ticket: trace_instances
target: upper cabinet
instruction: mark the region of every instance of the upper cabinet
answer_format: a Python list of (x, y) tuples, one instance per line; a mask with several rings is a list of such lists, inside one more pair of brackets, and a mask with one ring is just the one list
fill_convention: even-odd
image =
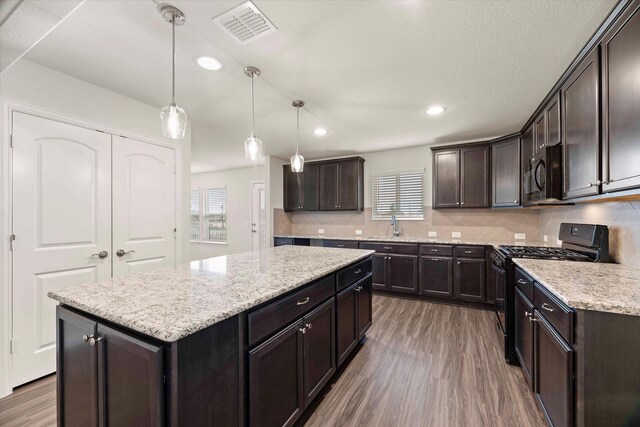
[(599, 52), (597, 47), (589, 53), (569, 77), (562, 87), (562, 101), (563, 119), (562, 123), (564, 147), (563, 156), (564, 175), (563, 184), (563, 198), (567, 199), (598, 194), (600, 181), (600, 111), (599, 106), (600, 92)]
[(520, 138), (517, 136), (494, 143), (491, 148), (492, 156), (491, 166), (492, 176), (492, 207), (517, 207), (520, 203)]
[(449, 148), (433, 149), (433, 208), (485, 208), (490, 207), (490, 170), (489, 145), (483, 144), (472, 144), (457, 148)]
[(533, 123), (533, 135), (534, 145), (533, 152), (535, 156), (538, 152), (546, 146), (546, 116), (543, 111)]
[(558, 91), (548, 104), (545, 106), (544, 113), (546, 124), (546, 134), (545, 145), (552, 146), (559, 144), (561, 141), (561, 112), (560, 91)]
[(363, 183), (364, 179), (363, 158), (355, 157), (328, 161), (314, 162), (307, 162), (304, 167), (304, 171), (299, 173), (292, 172), (289, 165), (284, 165), (284, 211), (350, 210), (362, 210), (364, 202)]
[(606, 33), (600, 45), (602, 54), (603, 108), (602, 191), (607, 192), (640, 187), (640, 2), (636, 1), (628, 7), (621, 17)]

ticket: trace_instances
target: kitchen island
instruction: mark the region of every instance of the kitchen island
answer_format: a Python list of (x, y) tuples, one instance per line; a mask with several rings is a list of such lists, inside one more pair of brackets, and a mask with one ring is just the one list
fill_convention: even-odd
[(371, 324), (371, 251), (288, 246), (209, 259), (105, 281), (74, 286), (49, 293), (50, 297), (59, 301), (57, 325), (58, 342), (58, 425), (191, 426), (291, 425), (297, 420), (362, 340)]

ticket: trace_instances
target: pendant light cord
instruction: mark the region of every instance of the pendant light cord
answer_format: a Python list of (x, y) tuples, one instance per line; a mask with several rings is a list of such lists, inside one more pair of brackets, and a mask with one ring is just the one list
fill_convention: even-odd
[(177, 15), (173, 14), (171, 22), (172, 24), (172, 104), (175, 105), (175, 22), (176, 16)]
[(297, 138), (296, 151), (297, 156), (299, 153), (299, 113), (300, 107), (296, 107), (297, 111), (297, 121), (296, 136)]
[(252, 73), (251, 80), (251, 101), (252, 121), (252, 126), (251, 130), (252, 136), (255, 136), (255, 121), (254, 100), (254, 76)]

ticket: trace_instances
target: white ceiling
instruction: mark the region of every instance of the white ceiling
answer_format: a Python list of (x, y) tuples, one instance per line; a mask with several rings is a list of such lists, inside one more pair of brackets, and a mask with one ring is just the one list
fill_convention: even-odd
[[(401, 147), (487, 138), (518, 131), (613, 6), (616, 0), (586, 1), (259, 1), (254, 2), (278, 28), (278, 32), (241, 47), (210, 20), (243, 1), (184, 1), (171, 2), (186, 13), (187, 25), (177, 28), (177, 104), (186, 109), (192, 121), (192, 172), (218, 170), (251, 165), (244, 157), (243, 142), (250, 132), (249, 79), (241, 72), (246, 64), (262, 68), (262, 78), (256, 81), (256, 133), (263, 141), (266, 154), (288, 159), (295, 147), (295, 109), (289, 104), (292, 98), (305, 99), (307, 110), (301, 112), (301, 153), (307, 158), (352, 154)], [(170, 101), (170, 27), (159, 15), (152, 0), (87, 1), (26, 55), (27, 59), (161, 108)], [(222, 71), (212, 72), (199, 68), (194, 61), (200, 55), (214, 56), (224, 64)], [(433, 103), (445, 106), (447, 111), (439, 117), (427, 117), (423, 110)], [(330, 131), (324, 138), (315, 137), (311, 131), (320, 124)]]

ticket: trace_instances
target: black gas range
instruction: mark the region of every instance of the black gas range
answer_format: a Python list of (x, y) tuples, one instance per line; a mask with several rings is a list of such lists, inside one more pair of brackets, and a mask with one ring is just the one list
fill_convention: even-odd
[(514, 307), (515, 269), (513, 258), (528, 258), (593, 262), (609, 262), (609, 235), (607, 226), (587, 224), (561, 223), (558, 239), (562, 241), (562, 247), (544, 247), (500, 245), (491, 255), (492, 259), (493, 277), (496, 295), (496, 305), (497, 325), (504, 337), (505, 360), (511, 364), (517, 364), (517, 359), (515, 355), (515, 343), (514, 339), (515, 327)]

